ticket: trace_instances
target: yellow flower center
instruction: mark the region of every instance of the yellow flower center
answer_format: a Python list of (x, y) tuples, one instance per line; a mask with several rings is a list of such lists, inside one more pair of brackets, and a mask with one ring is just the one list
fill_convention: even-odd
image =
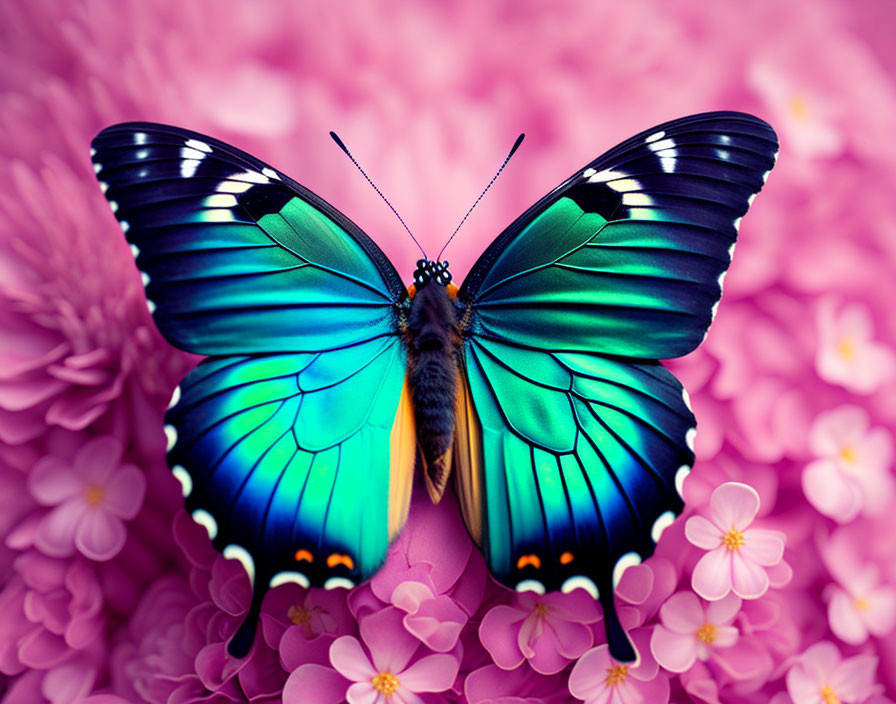
[(790, 109), (794, 117), (799, 120), (805, 120), (808, 116), (809, 111), (807, 102), (804, 96), (797, 94), (790, 100)]
[(821, 690), (820, 693), (822, 700), (823, 704), (841, 704), (841, 702), (834, 691), (831, 686), (826, 684)]
[(730, 551), (735, 551), (745, 544), (744, 537), (742, 533), (733, 528), (723, 535), (721, 540), (723, 545)]
[(96, 506), (102, 502), (104, 497), (105, 491), (102, 486), (93, 485), (85, 488), (84, 495), (85, 499), (90, 506)]
[(607, 670), (607, 676), (605, 681), (607, 686), (613, 686), (624, 683), (628, 675), (628, 666), (626, 665), (617, 664)]
[(840, 459), (846, 463), (851, 464), (855, 464), (857, 460), (856, 449), (851, 445), (846, 445), (840, 449), (839, 455)]
[(312, 611), (299, 605), (291, 605), (288, 610), (288, 616), (294, 625), (300, 625), (310, 629)]
[(854, 605), (856, 609), (862, 611), (866, 611), (870, 609), (871, 605), (869, 601), (864, 598), (859, 597), (854, 599)]
[(837, 349), (840, 356), (847, 361), (851, 361), (855, 358), (856, 352), (854, 343), (849, 339), (845, 338), (839, 341)]
[(372, 678), (371, 683), (374, 689), (388, 698), (396, 691), (399, 685), (399, 681), (396, 676), (389, 672), (380, 672)]
[(712, 644), (717, 637), (718, 630), (716, 626), (710, 623), (705, 623), (697, 629), (696, 634), (699, 639), (708, 644)]

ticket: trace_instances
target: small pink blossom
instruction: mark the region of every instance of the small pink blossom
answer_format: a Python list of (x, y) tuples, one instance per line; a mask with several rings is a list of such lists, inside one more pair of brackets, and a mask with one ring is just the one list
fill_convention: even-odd
[(738, 641), (739, 631), (732, 624), (741, 606), (741, 599), (732, 593), (706, 606), (692, 592), (678, 592), (668, 599), (659, 612), (662, 624), (654, 628), (650, 642), (651, 652), (660, 665), (671, 672), (685, 672), (698, 660), (708, 661), (716, 648), (729, 648)]
[(886, 508), (893, 494), (893, 480), (890, 470), (893, 452), (891, 435), (884, 427), (871, 428), (868, 413), (860, 406), (844, 405), (819, 415), (812, 426), (809, 437), (810, 449), (818, 458), (805, 467), (802, 476), (803, 491), (811, 504), (820, 512), (842, 523), (852, 520), (861, 512), (876, 515)]
[(661, 671), (650, 653), (649, 643), (650, 628), (639, 628), (629, 633), (639, 657), (635, 663), (621, 663), (613, 659), (606, 644), (593, 648), (580, 658), (571, 671), (568, 684), (570, 693), (588, 704), (651, 704), (669, 701), (669, 677)]
[(577, 589), (567, 594), (556, 592), (540, 595), (533, 592), (522, 592), (517, 595), (513, 606), (499, 605), (492, 608), (484, 617), (479, 629), (480, 639), (498, 666), (506, 670), (512, 670), (526, 660), (537, 673), (552, 674), (559, 672), (570, 662), (583, 655), (593, 644), (593, 633), (586, 625), (602, 619), (593, 597), (582, 589)]
[(146, 489), (144, 474), (132, 464), (120, 465), (123, 449), (120, 442), (112, 436), (102, 436), (90, 440), (78, 450), (70, 464), (54, 456), (46, 456), (37, 463), (29, 478), (29, 489), (39, 504), (54, 507), (43, 519), (37, 530), (35, 545), (47, 554), (58, 557), (70, 556), (77, 550), (89, 559), (101, 561), (113, 558), (124, 546), (126, 533), (123, 521), (133, 519), (140, 509)]
[[(459, 663), (456, 657), (444, 654), (426, 655), (411, 663), (412, 659), (419, 648), (419, 642), (405, 631), (402, 625), (402, 612), (392, 606), (387, 608), (362, 620), (360, 625), (361, 637), (366, 648), (354, 636), (343, 636), (335, 640), (330, 647), (330, 660), (334, 669), (351, 683), (344, 695), (349, 704), (380, 704), (394, 697), (394, 701), (406, 704), (422, 704), (423, 700), (418, 693), (443, 692), (452, 686), (458, 674)], [(311, 697), (306, 701), (316, 701)]]
[(830, 704), (835, 701), (844, 704), (856, 704), (863, 701), (881, 689), (874, 684), (878, 658), (872, 655), (859, 655), (843, 660), (836, 646), (828, 641), (821, 641), (808, 648), (786, 674), (787, 691), (795, 704)]
[(394, 605), (407, 613), (403, 618), (403, 623), (408, 632), (415, 636), (428, 647), (437, 652), (448, 652), (454, 648), (467, 621), (467, 616), (452, 598), (445, 595), (435, 596), (424, 583), (412, 581), (406, 581), (398, 585), (393, 592), (391, 600)]
[(820, 377), (827, 382), (840, 385), (854, 393), (870, 394), (892, 378), (896, 364), (892, 350), (887, 346), (874, 341), (874, 325), (868, 309), (859, 303), (847, 305), (838, 311), (837, 302), (831, 297), (821, 299), (817, 311), (818, 345), (816, 356), (816, 368)]
[(719, 600), (732, 591), (741, 598), (750, 599), (761, 597), (769, 587), (769, 574), (765, 568), (776, 565), (782, 561), (785, 538), (782, 533), (772, 530), (749, 528), (759, 509), (759, 496), (751, 486), (735, 482), (727, 482), (714, 490), (710, 499), (710, 519), (696, 515), (688, 519), (685, 528), (687, 538), (693, 545), (709, 552), (700, 559), (694, 569), (692, 577), (692, 587), (697, 594), (709, 601)]

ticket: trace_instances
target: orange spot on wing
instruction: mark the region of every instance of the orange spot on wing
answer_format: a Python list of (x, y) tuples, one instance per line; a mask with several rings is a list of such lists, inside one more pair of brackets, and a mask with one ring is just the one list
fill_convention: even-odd
[(350, 570), (354, 569), (354, 563), (351, 557), (348, 555), (333, 553), (327, 559), (327, 566), (330, 568), (334, 568), (340, 565), (344, 565)]
[(416, 292), (416, 288), (415, 284), (410, 284), (407, 289), (409, 298), (413, 298), (415, 296)]
[(295, 552), (295, 561), (306, 561), (312, 564), (313, 560), (313, 556), (311, 552), (306, 549), (301, 549)]
[(563, 553), (560, 557), (560, 562), (562, 565), (566, 565), (570, 563), (575, 559), (573, 553), (567, 551)]
[(540, 569), (541, 565), (541, 560), (537, 555), (533, 554), (528, 554), (520, 557), (517, 563), (517, 569), (522, 569), (527, 566), (531, 565), (535, 567), (536, 569)]
[(450, 282), (446, 287), (446, 291), (452, 300), (456, 300), (459, 289), (457, 285)]

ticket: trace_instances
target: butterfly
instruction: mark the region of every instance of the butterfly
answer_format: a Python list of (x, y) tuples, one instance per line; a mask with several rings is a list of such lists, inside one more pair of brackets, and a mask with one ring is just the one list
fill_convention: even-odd
[(715, 313), (741, 219), (775, 163), (779, 143), (771, 127), (755, 116), (715, 111), (666, 122), (627, 140), (585, 166), (523, 213), (486, 248), (458, 289), (445, 261), (420, 260), (409, 287), (377, 245), (341, 212), (276, 169), (221, 141), (188, 130), (151, 123), (126, 123), (105, 128), (92, 142), (92, 161), (103, 191), (133, 251), (157, 328), (174, 347), (205, 356), (176, 389), (166, 417), (169, 465), (182, 486), (187, 509), (225, 556), (242, 561), (253, 585), (251, 607), (228, 647), (237, 658), (249, 652), (265, 592), (285, 582), (331, 588), (356, 586), (376, 573), (407, 518), (416, 464), (431, 498), (438, 502), (452, 471), (465, 524), (495, 579), (516, 590), (586, 590), (601, 602), (612, 656), (623, 662), (637, 658), (615, 611), (613, 592), (624, 569), (651, 555), (660, 534), (682, 510), (681, 485), (694, 461), (695, 420), (681, 383), (656, 360), (682, 356), (700, 345)]

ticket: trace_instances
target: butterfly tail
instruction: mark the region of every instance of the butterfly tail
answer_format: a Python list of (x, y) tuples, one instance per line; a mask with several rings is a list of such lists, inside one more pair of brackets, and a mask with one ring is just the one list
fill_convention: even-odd
[(615, 608), (612, 585), (601, 585), (599, 599), (603, 610), (605, 630), (611, 656), (616, 660), (622, 663), (634, 663), (639, 657), (633, 646), (631, 641), (620, 621)]
[(230, 641), (227, 648), (230, 655), (236, 658), (242, 658), (249, 654), (255, 639), (263, 598), (267, 590), (254, 588), (250, 607), (238, 629)]

